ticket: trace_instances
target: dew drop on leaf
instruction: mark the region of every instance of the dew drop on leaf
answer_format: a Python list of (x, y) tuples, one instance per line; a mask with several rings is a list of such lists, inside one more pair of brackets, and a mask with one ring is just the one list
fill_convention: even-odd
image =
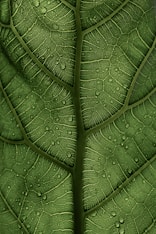
[(122, 218), (121, 217), (119, 221), (122, 225), (124, 223), (124, 219)]
[(44, 200), (48, 199), (47, 198), (47, 195), (45, 193), (42, 198)]
[(136, 158), (133, 160), (137, 163), (139, 160), (140, 159)]
[(34, 3), (35, 7), (39, 7), (40, 3), (40, 1), (38, 0), (34, 0)]
[(120, 223), (118, 222), (116, 222), (115, 225), (118, 229), (120, 227)]
[(48, 11), (47, 10), (44, 6), (42, 9), (41, 7), (41, 13), (44, 14)]
[(38, 197), (41, 197), (42, 195), (41, 191), (40, 193), (39, 191), (37, 194)]
[(117, 215), (115, 214), (117, 213), (113, 212), (110, 214), (114, 217)]
[(122, 227), (121, 229), (120, 227), (119, 234), (124, 234), (125, 233), (125, 229)]
[(61, 70), (65, 70), (66, 66), (66, 64), (65, 63), (61, 63), (60, 66)]
[(38, 217), (40, 214), (40, 212), (35, 213), (37, 214)]

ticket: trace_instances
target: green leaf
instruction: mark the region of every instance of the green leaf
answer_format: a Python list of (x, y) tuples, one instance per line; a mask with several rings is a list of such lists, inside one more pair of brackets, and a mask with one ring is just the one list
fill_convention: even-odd
[(0, 233), (5, 234), (31, 233), (38, 234), (64, 233), (85, 234), (129, 234), (156, 233), (156, 106), (156, 14), (154, 0), (93, 0), (89, 1), (71, 0), (0, 0), (0, 84), (1, 88), (0, 99), (0, 194)]

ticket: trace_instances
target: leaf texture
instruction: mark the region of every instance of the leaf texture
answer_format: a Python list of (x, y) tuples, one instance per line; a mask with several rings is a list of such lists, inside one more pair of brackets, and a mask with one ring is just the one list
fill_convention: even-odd
[(0, 98), (0, 213), (0, 233), (5, 234), (42, 234), (46, 233), (87, 234), (141, 234), (145, 233), (154, 234), (156, 230), (156, 96), (156, 13), (154, 0), (89, 0), (47, 0), (1, 0), (0, 5), (0, 82), (1, 89)]

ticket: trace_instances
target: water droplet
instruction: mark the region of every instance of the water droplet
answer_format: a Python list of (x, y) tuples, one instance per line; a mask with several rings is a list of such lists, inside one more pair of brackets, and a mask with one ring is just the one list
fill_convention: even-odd
[(125, 149), (128, 149), (128, 145), (127, 146), (126, 144)]
[(10, 189), (11, 188), (9, 184), (8, 189)]
[(68, 134), (71, 135), (72, 135), (72, 131), (68, 131)]
[(125, 140), (127, 138), (124, 136), (122, 136), (122, 140)]
[(54, 147), (55, 143), (53, 140), (51, 143)]
[(114, 165), (117, 163), (114, 161), (111, 163)]
[(122, 218), (121, 217), (119, 221), (122, 225), (124, 223), (124, 219)]
[(62, 70), (65, 70), (66, 66), (66, 64), (65, 63), (61, 63), (60, 66)]
[(18, 205), (21, 206), (21, 202), (19, 202)]
[(96, 96), (99, 96), (100, 94), (99, 90), (98, 92), (97, 90), (95, 93)]
[(47, 195), (45, 193), (42, 198), (44, 200), (48, 199), (47, 198)]
[(49, 129), (49, 127), (44, 128), (46, 129), (47, 132)]
[(117, 213), (113, 212), (110, 214), (114, 217), (117, 215), (115, 214)]
[(67, 155), (68, 158), (71, 158), (72, 156), (71, 152), (70, 154), (69, 152)]
[(110, 136), (107, 138), (110, 140), (113, 138)]
[(58, 24), (54, 23), (56, 24), (53, 24), (53, 28), (54, 30), (58, 30), (59, 28)]
[(116, 72), (120, 69), (117, 68), (115, 68), (115, 72)]
[(21, 229), (22, 228), (21, 225), (18, 225), (18, 228)]
[(112, 177), (110, 176), (112, 175), (108, 174), (108, 178)]
[(28, 210), (30, 208), (27, 207), (24, 209)]
[(57, 177), (60, 178), (61, 178), (61, 175), (59, 173)]
[(40, 214), (40, 212), (35, 213), (37, 214), (38, 217)]
[(129, 124), (126, 124), (125, 128), (126, 126), (127, 130), (129, 128)]
[(128, 169), (128, 173), (131, 174), (132, 174), (132, 169)]
[(115, 225), (118, 229), (120, 227), (120, 223), (118, 222), (116, 222)]
[(59, 145), (60, 143), (60, 141), (55, 142)]
[(34, 3), (35, 7), (39, 7), (40, 3), (40, 1), (38, 0), (34, 0)]
[(135, 158), (134, 161), (137, 162), (140, 160), (137, 158)]
[(41, 194), (43, 193), (39, 192), (37, 193), (38, 197), (41, 197), (43, 195)]
[(95, 217), (97, 214), (97, 212), (94, 212), (90, 215), (93, 217)]
[(119, 89), (121, 88), (117, 87), (116, 90), (119, 91)]
[(44, 14), (48, 11), (47, 10), (46, 7), (42, 7), (44, 8), (41, 8), (41, 13)]
[(110, 79), (109, 78), (109, 82), (112, 82), (114, 80)]
[(71, 122), (73, 121), (73, 116), (69, 116), (68, 121)]
[(121, 229), (120, 227), (119, 234), (124, 234), (125, 233), (125, 229), (122, 227)]
[(66, 103), (65, 99), (63, 102), (62, 100), (62, 104), (65, 105)]

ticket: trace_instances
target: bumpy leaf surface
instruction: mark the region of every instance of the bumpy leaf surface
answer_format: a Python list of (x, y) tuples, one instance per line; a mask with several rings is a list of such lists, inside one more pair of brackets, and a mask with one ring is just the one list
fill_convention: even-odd
[(0, 218), (0, 234), (59, 234), (63, 233), (68, 234), (129, 234), (156, 233), (156, 95), (156, 13), (154, 0), (26, 0), (0, 0), (0, 84), (1, 88), (0, 99)]

